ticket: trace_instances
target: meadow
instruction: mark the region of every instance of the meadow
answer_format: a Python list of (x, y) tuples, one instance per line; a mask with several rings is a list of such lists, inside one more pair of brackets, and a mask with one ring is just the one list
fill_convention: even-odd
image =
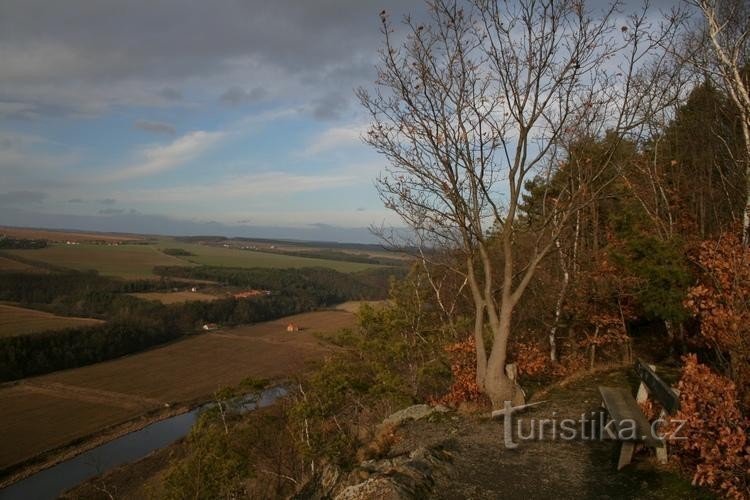
[[(315, 333), (332, 333), (339, 329), (355, 326), (356, 316), (344, 311), (329, 310), (295, 315), (268, 322), (200, 334), (147, 351), (102, 363), (27, 379), (20, 383), (0, 385), (0, 470), (76, 440), (91, 436), (110, 426), (120, 424), (168, 404), (172, 406), (208, 400), (218, 388), (237, 384), (247, 377), (273, 379), (292, 375), (306, 368), (310, 362), (321, 360), (331, 351)], [(291, 322), (300, 326), (300, 332), (286, 332), (286, 325)]]
[(57, 330), (69, 327), (77, 327), (88, 325), (100, 324), (102, 321), (89, 318), (64, 317), (41, 311), (0, 304), (0, 337), (7, 337), (35, 333), (53, 329)]

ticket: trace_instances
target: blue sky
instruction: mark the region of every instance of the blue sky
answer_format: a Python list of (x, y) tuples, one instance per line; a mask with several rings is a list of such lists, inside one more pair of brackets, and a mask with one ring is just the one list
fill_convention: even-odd
[(322, 224), (350, 228), (397, 222), (380, 204), (373, 183), (384, 162), (359, 140), (366, 123), (353, 94), (355, 87), (371, 85), (375, 78), (374, 64), (380, 43), (378, 12), (384, 8), (399, 16), (410, 10), (423, 10), (421, 2), (280, 1), (271, 3), (228, 0), (206, 3), (165, 0), (121, 2), (7, 0), (0, 4), (0, 161), (0, 224), (46, 223), (54, 214), (57, 226), (100, 218), (112, 221), (114, 231), (118, 221), (156, 216), (227, 225), (271, 226), (316, 228)]

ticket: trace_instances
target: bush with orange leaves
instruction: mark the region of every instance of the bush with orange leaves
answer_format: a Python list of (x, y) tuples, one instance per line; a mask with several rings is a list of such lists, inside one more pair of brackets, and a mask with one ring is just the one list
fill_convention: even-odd
[(452, 383), (447, 393), (435, 402), (455, 407), (464, 402), (470, 402), (482, 404), (487, 403), (487, 399), (476, 382), (476, 345), (473, 336), (469, 336), (465, 340), (447, 345), (445, 349), (451, 359)]
[(589, 369), (594, 369), (598, 357), (603, 354), (611, 359), (619, 359), (630, 362), (630, 339), (627, 333), (626, 324), (628, 320), (635, 318), (633, 291), (638, 286), (638, 280), (625, 274), (616, 267), (606, 253), (601, 253), (594, 261), (590, 270), (580, 272), (569, 298), (571, 343), (576, 347), (575, 351), (583, 350), (588, 358), (587, 364)]
[(538, 344), (534, 342), (519, 342), (512, 346), (515, 361), (519, 375), (535, 376), (546, 372), (552, 367), (549, 359), (549, 354), (542, 350)]
[(735, 234), (726, 234), (717, 240), (704, 241), (700, 246), (695, 259), (701, 270), (699, 283), (690, 289), (685, 304), (686, 308), (700, 319), (700, 334), (708, 347), (715, 349), (718, 360), (727, 360), (723, 367), (741, 391), (741, 402), (745, 410), (750, 409), (750, 249), (744, 245)]
[(683, 356), (684, 366), (679, 384), (681, 408), (670, 424), (671, 432), (677, 431), (677, 421), (685, 421), (684, 425), (675, 437), (680, 438), (669, 443), (682, 466), (691, 472), (694, 484), (706, 486), (719, 491), (726, 497), (734, 499), (750, 499), (750, 443), (747, 438), (750, 422), (742, 415), (738, 403), (736, 387), (732, 381), (714, 372), (707, 366), (699, 363), (695, 355)]

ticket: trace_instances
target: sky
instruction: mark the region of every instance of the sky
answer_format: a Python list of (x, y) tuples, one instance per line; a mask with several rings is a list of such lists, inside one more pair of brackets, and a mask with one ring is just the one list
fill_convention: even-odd
[(385, 8), (394, 16), (425, 9), (421, 1), (277, 0), (270, 2), (230, 0), (195, 1), (173, 0), (83, 1), (1, 0), (0, 13), (0, 224), (136, 231), (200, 232), (208, 228), (240, 235), (274, 228), (274, 236), (322, 239), (369, 239), (365, 228), (372, 224), (398, 223), (379, 201), (373, 182), (385, 162), (360, 141), (367, 121), (353, 93), (356, 87), (373, 85), (376, 59), (381, 40), (379, 12)]
[(386, 161), (360, 141), (368, 122), (354, 95), (354, 88), (372, 86), (376, 77), (375, 64), (381, 41), (379, 14), (384, 8), (395, 21), (407, 14), (426, 15), (423, 0), (211, 0), (0, 0), (0, 224), (170, 234), (206, 234), (348, 241), (374, 241), (367, 226), (400, 224), (381, 204), (373, 183)]

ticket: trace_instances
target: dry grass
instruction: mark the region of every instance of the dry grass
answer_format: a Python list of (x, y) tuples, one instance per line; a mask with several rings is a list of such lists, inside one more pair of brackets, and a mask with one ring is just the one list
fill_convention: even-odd
[(40, 332), (48, 330), (57, 330), (70, 327), (93, 325), (102, 323), (102, 321), (94, 319), (88, 318), (64, 317), (41, 311), (0, 304), (0, 337), (7, 337), (23, 335)]
[[(323, 359), (330, 350), (315, 336), (315, 332), (330, 332), (355, 325), (355, 315), (342, 311), (320, 311), (292, 316), (269, 322), (206, 333), (141, 353), (94, 365), (29, 379), (21, 385), (0, 387), (0, 468), (28, 459), (48, 450), (103, 429), (108, 426), (137, 416), (148, 410), (148, 402), (152, 400), (154, 409), (166, 403), (175, 404), (209, 399), (211, 394), (219, 388), (234, 385), (249, 377), (274, 378), (289, 376), (306, 368), (307, 363)], [(289, 322), (297, 323), (303, 331), (290, 333), (284, 329)], [(56, 388), (54, 392), (38, 388)], [(132, 405), (128, 405), (128, 394), (132, 399)]]
[(151, 300), (160, 302), (164, 304), (169, 304), (182, 303), (192, 301), (210, 301), (222, 298), (218, 296), (204, 293), (184, 291), (182, 292), (154, 292), (132, 293), (130, 295), (146, 300)]

